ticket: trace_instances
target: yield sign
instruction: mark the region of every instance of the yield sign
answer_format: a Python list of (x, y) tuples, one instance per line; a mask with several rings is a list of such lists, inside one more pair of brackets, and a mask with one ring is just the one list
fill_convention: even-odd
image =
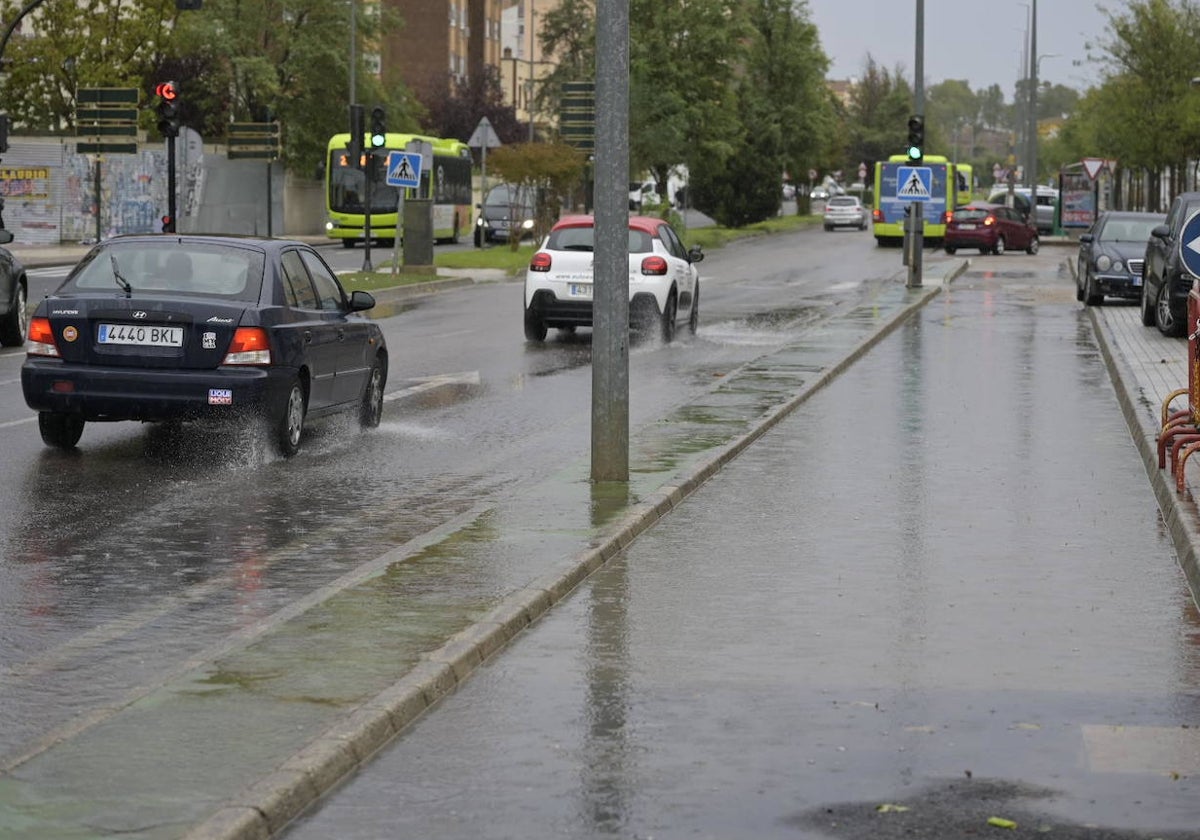
[(1086, 173), (1091, 180), (1095, 180), (1100, 171), (1104, 166), (1106, 162), (1104, 159), (1094, 158), (1083, 158), (1082, 163)]

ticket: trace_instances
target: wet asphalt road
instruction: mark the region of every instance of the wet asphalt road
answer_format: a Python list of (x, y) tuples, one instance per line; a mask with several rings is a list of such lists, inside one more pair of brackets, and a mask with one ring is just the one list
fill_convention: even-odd
[(723, 470), (490, 662), (285, 835), (291, 840), (314, 838), (707, 837), (935, 837), (1198, 838), (1200, 829), (1200, 623), (1092, 333), (1055, 251), (976, 260), (973, 270)]
[[(369, 435), (341, 422), (315, 429), (300, 457), (284, 462), (232, 430), (187, 429), (177, 438), (134, 424), (89, 424), (76, 454), (45, 450), (20, 393), (17, 372), (22, 356), (12, 349), (0, 353), (0, 467), (6, 480), (0, 486), (0, 705), (6, 717), (0, 732), (0, 767), (16, 767), (207, 659), (237, 648), (253, 629), (398, 545), (417, 539), (480, 505), (538, 483), (587, 453), (591, 347), (585, 334), (528, 348), (520, 335), (520, 283), (499, 283), (445, 293), (400, 307), (382, 320), (394, 358), (384, 424)], [(878, 251), (866, 234), (812, 232), (721, 249), (706, 260), (701, 335), (666, 347), (648, 343), (631, 352), (631, 409), (634, 425), (652, 424), (729, 371), (804, 331), (807, 326), (859, 299), (897, 270), (898, 253)], [(529, 572), (516, 567), (481, 583), (490, 589), (529, 579)], [(449, 376), (451, 384), (421, 391), (431, 378)], [(167, 760), (185, 760), (174, 744), (162, 747)], [(108, 754), (113, 763), (133, 762), (137, 755)]]

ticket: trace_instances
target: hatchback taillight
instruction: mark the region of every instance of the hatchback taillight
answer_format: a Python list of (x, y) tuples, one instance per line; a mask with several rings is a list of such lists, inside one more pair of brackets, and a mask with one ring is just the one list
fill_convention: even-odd
[(993, 215), (989, 215), (984, 219), (983, 224), (986, 226), (994, 225), (996, 223), (996, 219)]
[(541, 251), (534, 254), (529, 265), (529, 271), (546, 272), (550, 271), (552, 263), (551, 254)]
[(944, 211), (942, 218), (942, 224), (949, 224), (953, 218), (953, 211)]
[(223, 364), (228, 365), (271, 365), (271, 355), (267, 331), (260, 327), (238, 327), (230, 343)]
[(30, 320), (27, 339), (27, 355), (34, 355), (56, 357), (60, 356), (55, 340), (49, 319), (44, 317), (35, 317)]
[(660, 256), (654, 255), (643, 259), (641, 265), (641, 274), (646, 275), (659, 276), (668, 274), (668, 265), (666, 259)]

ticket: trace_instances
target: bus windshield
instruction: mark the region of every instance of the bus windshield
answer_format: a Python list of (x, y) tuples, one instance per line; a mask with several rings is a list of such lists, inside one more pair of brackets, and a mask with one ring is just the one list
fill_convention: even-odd
[[(329, 209), (338, 212), (364, 214), (366, 177), (364, 172), (350, 165), (350, 159), (344, 150), (331, 152), (329, 166)], [(377, 168), (379, 176), (371, 183), (371, 210), (372, 214), (396, 211), (398, 199), (397, 188), (388, 186), (384, 179), (383, 166), (379, 164)]]

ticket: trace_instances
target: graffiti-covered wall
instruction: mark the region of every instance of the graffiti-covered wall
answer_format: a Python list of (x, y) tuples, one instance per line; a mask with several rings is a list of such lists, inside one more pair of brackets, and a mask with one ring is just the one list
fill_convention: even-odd
[[(33, 244), (85, 243), (119, 234), (159, 232), (167, 209), (167, 157), (164, 144), (142, 144), (137, 155), (76, 155), (74, 138), (11, 138), (9, 151), (0, 156), (0, 194), (3, 198), (2, 225), (13, 232), (16, 243)], [(292, 184), (297, 206), (287, 208), (285, 229), (286, 186), (294, 180), (285, 178), (278, 164), (273, 165), (274, 177), (268, 177), (266, 162), (228, 160), (222, 149), (205, 148), (196, 132), (186, 128), (176, 144), (176, 229), (181, 232), (243, 233), (289, 235), (320, 233), (324, 215), (319, 183)]]

